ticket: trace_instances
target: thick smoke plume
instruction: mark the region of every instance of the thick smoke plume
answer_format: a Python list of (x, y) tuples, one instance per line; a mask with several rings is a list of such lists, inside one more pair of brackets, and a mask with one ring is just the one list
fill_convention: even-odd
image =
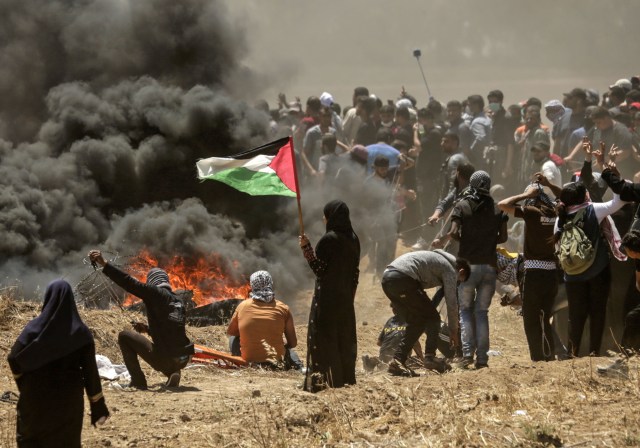
[(218, 256), (241, 276), (266, 267), (281, 279), (281, 289), (292, 290), (303, 263), (290, 257), (296, 250), (295, 221), (276, 211), (292, 209), (287, 199), (253, 199), (215, 183), (200, 184), (195, 178), (195, 163), (198, 158), (230, 154), (267, 141), (268, 117), (240, 100), (226, 85), (229, 78), (253, 78), (238, 62), (246, 50), (241, 27), (226, 20), (224, 2), (206, 0), (157, 0), (31, 1), (1, 0), (0, 29), (0, 122), (0, 233), (0, 267), (5, 281), (16, 277), (31, 286), (61, 274), (73, 275), (87, 249), (94, 246), (131, 254), (145, 246), (158, 257), (176, 255)]

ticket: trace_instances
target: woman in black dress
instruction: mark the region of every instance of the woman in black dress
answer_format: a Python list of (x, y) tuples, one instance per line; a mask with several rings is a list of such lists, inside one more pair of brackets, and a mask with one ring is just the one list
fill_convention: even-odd
[(58, 280), (51, 283), (46, 290), (41, 314), (27, 324), (11, 349), (8, 360), (20, 393), (17, 409), (17, 442), (19, 447), (34, 447), (39, 446), (68, 448), (81, 446), (81, 435), (84, 410), (83, 397), (83, 387), (86, 391), (90, 402), (92, 424), (103, 423), (109, 415), (102, 392), (95, 356), (94, 340), (91, 333), (78, 314), (71, 286), (66, 281)]
[(349, 384), (356, 384), (355, 369), (357, 353), (356, 324), (354, 306), (354, 300), (359, 274), (360, 244), (357, 236), (352, 228), (347, 205), (343, 201), (333, 200), (324, 207), (324, 216), (326, 224), (326, 233), (319, 241), (314, 251), (306, 235), (300, 236), (300, 244), (306, 259), (316, 276), (315, 289), (311, 307), (308, 329), (308, 341), (307, 370), (304, 389), (310, 392), (315, 392), (326, 387), (342, 387)]

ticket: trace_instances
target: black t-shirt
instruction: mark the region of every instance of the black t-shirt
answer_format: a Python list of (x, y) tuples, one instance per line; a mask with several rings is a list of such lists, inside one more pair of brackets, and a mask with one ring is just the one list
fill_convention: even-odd
[(492, 143), (498, 147), (505, 148), (509, 145), (514, 144), (514, 134), (516, 129), (519, 125), (503, 107), (494, 115), (492, 123), (492, 129), (491, 133)]
[(359, 128), (357, 132), (355, 140), (355, 144), (366, 146), (376, 143), (377, 129), (372, 120), (368, 122), (363, 122)]
[(392, 316), (385, 324), (378, 338), (378, 342), (380, 342), (380, 348), (379, 357), (381, 361), (388, 362), (392, 359), (400, 342), (406, 331), (406, 323), (399, 316)]
[(461, 236), (458, 256), (467, 260), (472, 265), (488, 264), (496, 267), (496, 249), (498, 237), (502, 224), (508, 220), (508, 216), (501, 212), (490, 197), (483, 196), (480, 202), (470, 198), (462, 199), (454, 208), (450, 218), (461, 226), (460, 234)]
[(193, 345), (186, 335), (185, 327), (186, 313), (182, 303), (173, 292), (167, 289), (142, 283), (118, 268), (110, 264), (106, 264), (102, 272), (119, 286), (128, 292), (143, 300), (146, 307), (150, 335), (154, 343), (154, 349), (162, 355), (172, 357), (180, 357), (194, 353)]
[(420, 137), (421, 150), (416, 163), (416, 175), (418, 180), (422, 182), (433, 182), (438, 180), (440, 169), (445, 158), (441, 148), (441, 144), (442, 134), (439, 128), (434, 128), (426, 130), (424, 135)]

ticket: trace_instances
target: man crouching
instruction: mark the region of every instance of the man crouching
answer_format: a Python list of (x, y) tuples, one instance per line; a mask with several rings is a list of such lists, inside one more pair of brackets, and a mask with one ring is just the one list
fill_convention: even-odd
[[(137, 280), (106, 261), (99, 250), (93, 250), (89, 252), (90, 261), (103, 267), (103, 273), (123, 289), (139, 298), (144, 302), (147, 311), (148, 325), (138, 323), (134, 325), (136, 332), (126, 330), (119, 333), (118, 340), (125, 364), (131, 377), (130, 387), (147, 390), (147, 382), (138, 360), (138, 355), (154, 369), (163, 373), (168, 378), (166, 387), (179, 387), (181, 371), (189, 362), (195, 348), (185, 333), (186, 313), (182, 302), (172, 291), (167, 273), (163, 269), (153, 268), (148, 272), (146, 284)], [(151, 340), (140, 334), (145, 332), (151, 336)]]

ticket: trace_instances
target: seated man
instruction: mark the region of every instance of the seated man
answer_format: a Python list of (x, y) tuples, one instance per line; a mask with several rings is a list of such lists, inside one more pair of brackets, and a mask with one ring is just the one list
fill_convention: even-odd
[[(240, 355), (243, 359), (252, 364), (271, 368), (275, 368), (282, 364), (286, 369), (291, 368), (301, 369), (302, 365), (296, 354), (291, 350), (297, 346), (297, 339), (293, 319), (288, 306), (274, 297), (272, 276), (266, 271), (257, 271), (252, 274), (250, 278), (251, 291), (250, 298), (242, 302), (236, 309), (231, 319), (227, 332), (229, 336), (239, 338)], [(236, 355), (233, 348), (234, 342), (230, 340), (232, 353)], [(283, 339), (283, 334), (286, 339), (286, 346)]]
[[(123, 289), (139, 298), (144, 302), (147, 311), (148, 325), (137, 323), (133, 326), (136, 331), (121, 331), (118, 336), (118, 341), (126, 367), (131, 376), (130, 386), (142, 390), (148, 389), (146, 379), (140, 367), (138, 356), (145, 360), (152, 368), (165, 374), (168, 378), (166, 385), (170, 387), (177, 387), (180, 382), (180, 372), (189, 362), (195, 348), (185, 333), (186, 312), (182, 301), (172, 291), (167, 273), (163, 269), (153, 268), (148, 272), (146, 283), (142, 283), (106, 261), (99, 250), (91, 250), (88, 255), (91, 261), (103, 267), (103, 273)], [(138, 333), (149, 333), (151, 340), (146, 337)]]

